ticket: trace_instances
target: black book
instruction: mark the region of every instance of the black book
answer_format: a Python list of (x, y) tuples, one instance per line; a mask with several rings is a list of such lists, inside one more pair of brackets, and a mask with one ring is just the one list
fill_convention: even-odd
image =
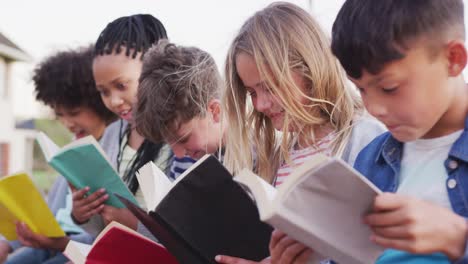
[[(251, 198), (238, 183), (234, 181), (232, 176), (215, 157), (206, 155), (176, 180), (163, 198), (157, 202), (155, 210), (147, 213), (124, 198), (120, 197), (122, 201), (129, 209), (172, 254), (182, 263), (198, 264), (215, 263), (215, 256), (221, 254), (259, 261), (269, 256), (269, 244), (272, 228), (260, 220), (258, 210), (254, 202)], [(146, 169), (140, 171), (139, 179), (141, 179), (141, 173)]]

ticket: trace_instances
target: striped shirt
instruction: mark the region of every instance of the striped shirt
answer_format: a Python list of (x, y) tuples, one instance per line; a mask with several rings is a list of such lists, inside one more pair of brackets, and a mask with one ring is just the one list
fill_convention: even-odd
[(332, 149), (331, 150), (332, 135), (326, 137), (319, 142), (313, 146), (306, 148), (298, 150), (293, 150), (289, 153), (290, 163), (284, 161), (278, 170), (277, 175), (274, 186), (277, 188), (281, 185), (292, 172), (296, 168), (301, 165), (308, 160), (309, 160), (315, 155), (319, 153), (324, 154), (330, 157)]
[(180, 158), (174, 156), (172, 164), (171, 163), (170, 173), (169, 177), (173, 180), (177, 178), (179, 176), (186, 170), (192, 166), (196, 161), (193, 159), (187, 156)]

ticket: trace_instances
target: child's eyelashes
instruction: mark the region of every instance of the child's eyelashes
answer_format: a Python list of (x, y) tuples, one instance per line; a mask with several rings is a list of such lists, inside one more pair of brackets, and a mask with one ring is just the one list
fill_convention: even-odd
[(255, 90), (252, 90), (248, 89), (247, 92), (249, 96), (254, 97), (256, 96), (256, 94)]
[(78, 110), (76, 111), (70, 112), (69, 115), (73, 117), (74, 117), (80, 114), (80, 111)]
[(117, 83), (116, 86), (117, 89), (121, 90), (125, 90), (126, 88), (126, 84), (122, 83)]
[(103, 97), (107, 97), (109, 94), (109, 92), (105, 90), (98, 90), (99, 94)]
[(385, 88), (382, 88), (382, 91), (387, 94), (390, 94), (395, 92), (396, 91), (398, 87), (389, 87)]

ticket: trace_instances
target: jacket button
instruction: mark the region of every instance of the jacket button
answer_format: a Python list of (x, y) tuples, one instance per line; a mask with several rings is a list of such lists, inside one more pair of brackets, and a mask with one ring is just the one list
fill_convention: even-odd
[(449, 179), (447, 183), (448, 188), (452, 189), (456, 187), (457, 183), (458, 182), (454, 179)]
[(453, 170), (457, 168), (458, 166), (458, 162), (454, 160), (450, 160), (448, 164), (448, 167)]

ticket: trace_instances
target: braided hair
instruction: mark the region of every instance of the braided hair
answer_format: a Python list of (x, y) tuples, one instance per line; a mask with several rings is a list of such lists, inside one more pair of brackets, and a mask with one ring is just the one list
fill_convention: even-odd
[[(167, 39), (166, 31), (162, 23), (156, 18), (148, 14), (138, 14), (136, 15), (121, 17), (109, 23), (99, 36), (96, 42), (94, 52), (94, 57), (111, 54), (119, 54), (125, 48), (125, 55), (135, 60), (138, 53), (144, 54), (152, 45), (157, 43), (161, 39)], [(163, 146), (163, 143), (152, 143), (145, 139), (141, 146), (138, 148), (135, 159), (131, 163), (129, 168), (125, 170), (123, 179), (132, 193), (135, 194), (139, 186), (135, 173), (146, 163), (153, 160), (158, 157)], [(119, 147), (119, 152), (122, 151), (122, 147)], [(121, 139), (119, 145), (123, 142)], [(119, 153), (119, 157), (123, 154)]]
[(136, 15), (121, 17), (109, 23), (101, 33), (95, 45), (95, 56), (114, 53), (118, 54), (122, 51), (122, 47), (125, 47), (125, 55), (128, 57), (133, 50), (131, 56), (134, 60), (139, 52), (145, 53), (152, 45), (157, 43), (161, 39), (167, 39), (166, 31), (162, 23), (156, 18), (148, 14), (138, 14)]

